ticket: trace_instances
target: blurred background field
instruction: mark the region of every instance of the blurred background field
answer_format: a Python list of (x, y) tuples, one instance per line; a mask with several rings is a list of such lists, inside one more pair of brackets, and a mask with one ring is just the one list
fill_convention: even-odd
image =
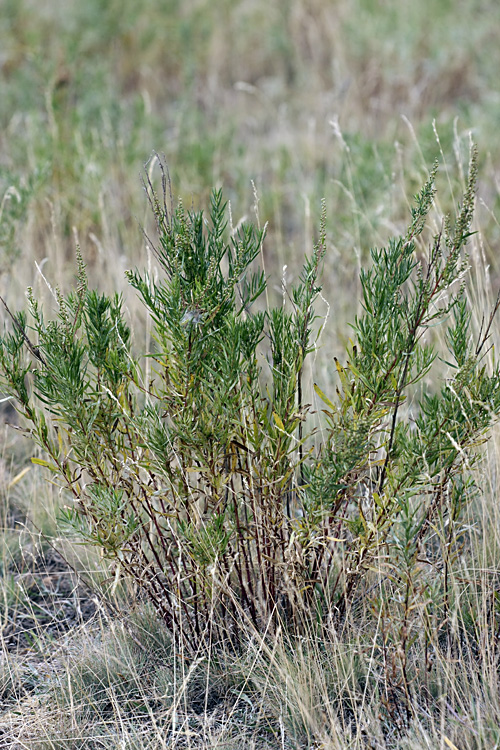
[[(235, 224), (247, 217), (269, 225), (264, 250), (266, 269), (280, 295), (282, 277), (293, 279), (317, 234), (323, 197), (326, 201), (328, 246), (324, 276), (324, 314), (329, 314), (324, 370), (350, 334), (346, 324), (358, 310), (358, 271), (369, 259), (369, 247), (381, 245), (408, 225), (411, 201), (436, 158), (440, 161), (435, 231), (443, 213), (455, 210), (465, 182), (471, 137), (479, 148), (479, 181), (472, 253), (471, 295), (477, 304), (478, 319), (500, 281), (500, 142), (497, 135), (500, 121), (500, 4), (494, 0), (170, 0), (0, 0), (0, 294), (15, 310), (23, 306), (26, 285), (50, 300), (49, 285), (69, 289), (76, 271), (75, 246), (80, 244), (91, 282), (105, 292), (124, 292), (136, 338), (143, 337), (143, 312), (127, 289), (124, 270), (151, 262), (141, 228), (152, 225), (140, 175), (154, 166), (153, 152), (166, 155), (174, 197), (197, 209), (206, 207), (211, 188), (222, 186)], [(45, 682), (47, 656), (62, 633), (94, 616), (96, 605), (27, 518), (50, 538), (57, 537), (53, 511), (60, 500), (33, 466), (28, 470), (31, 447), (11, 430), (3, 430), (0, 487), (2, 495), (2, 645), (24, 666), (9, 666), (0, 688), (8, 709)], [(500, 524), (492, 504), (482, 508), (482, 520), (493, 532), (486, 567), (494, 567)], [(76, 565), (104, 576), (101, 560), (80, 560), (81, 551), (66, 549), (66, 557)], [(487, 481), (495, 497), (496, 452), (492, 447)], [(49, 738), (47, 747), (70, 747)], [(490, 719), (500, 738), (500, 718)]]
[(253, 181), (259, 197), (260, 222), (270, 222), (265, 252), (269, 271), (293, 270), (311, 244), (323, 197), (327, 203), (329, 247), (325, 282), (340, 307), (343, 289), (350, 305), (357, 262), (407, 221), (409, 200), (420, 186), (435, 158), (440, 158), (446, 210), (452, 207), (468, 156), (469, 132), (478, 144), (482, 161), (477, 220), (482, 228), (488, 261), (494, 263), (500, 234), (495, 216), (498, 198), (500, 95), (498, 88), (500, 8), (496, 2), (394, 2), (304, 0), (181, 2), (177, 0), (50, 2), (2, 1), (0, 17), (0, 171), (2, 267), (16, 293), (38, 277), (32, 260), (45, 261), (45, 275), (60, 284), (74, 266), (75, 235), (101, 287), (123, 286), (123, 269), (146, 262), (139, 225), (145, 220), (145, 201), (139, 175), (154, 150), (165, 154), (171, 173), (174, 196), (198, 208), (206, 204), (210, 188), (221, 185), (231, 203), (235, 223), (245, 216), (253, 217)]

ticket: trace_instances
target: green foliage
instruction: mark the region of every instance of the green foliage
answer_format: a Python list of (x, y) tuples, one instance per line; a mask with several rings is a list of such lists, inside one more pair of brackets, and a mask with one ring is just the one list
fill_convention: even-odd
[[(471, 340), (470, 315), (464, 289), (476, 174), (474, 151), (466, 191), (454, 227), (448, 219), (425, 252), (421, 239), (434, 196), (435, 168), (416, 200), (408, 233), (373, 251), (371, 266), (361, 272), (362, 312), (354, 321), (345, 364), (335, 361), (338, 378), (336, 395), (329, 396), (316, 384), (315, 391), (325, 407), (318, 419), (324, 436), (320, 445), (306, 417), (311, 408), (303, 403), (303, 366), (314, 345), (315, 304), (326, 243), (324, 215), (319, 239), (294, 288), (284, 290), (284, 304), (267, 310), (263, 304), (267, 281), (258, 263), (265, 234), (247, 223), (235, 230), (227, 226), (227, 210), (220, 191), (213, 193), (208, 217), (173, 205), (164, 169), (162, 196), (147, 178), (146, 187), (157, 225), (158, 242), (149, 241), (161, 271), (159, 279), (135, 270), (127, 274), (151, 318), (154, 337), (152, 351), (135, 353), (120, 299), (90, 291), (80, 256), (77, 290), (66, 297), (57, 291), (58, 314), (48, 321), (31, 292), (29, 315), (18, 313), (0, 343), (3, 384), (31, 425), (31, 437), (48, 454), (43, 463), (66, 490), (69, 502), (61, 517), (83, 543), (95, 545), (116, 564), (116, 576), (129, 575), (146, 594), (173, 634), (193, 653), (208, 639), (240, 646), (245, 623), (272, 634), (282, 625), (298, 633), (340, 622), (365, 593), (393, 629), (384, 638), (384, 655), (389, 660), (391, 637), (403, 645), (398, 657), (406, 692), (409, 688), (407, 657), (415, 611), (446, 612), (449, 604), (448, 576), (468, 533), (461, 519), (476, 489), (468, 473), (476, 448), (500, 410), (500, 372), (487, 369), (484, 357), (497, 304), (478, 341)], [(439, 358), (448, 366), (448, 375), (436, 393), (418, 387)], [(429, 333), (442, 325), (448, 353), (440, 351)], [(434, 566), (434, 578), (424, 579), (419, 562)], [(438, 578), (442, 583), (440, 596), (431, 595)]]

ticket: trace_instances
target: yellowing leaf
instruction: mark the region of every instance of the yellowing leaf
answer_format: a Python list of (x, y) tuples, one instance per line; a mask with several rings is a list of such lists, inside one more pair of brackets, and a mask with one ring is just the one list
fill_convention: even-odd
[(273, 412), (273, 416), (276, 424), (281, 431), (285, 432), (285, 429), (282, 421), (278, 414), (275, 412)]
[(32, 457), (31, 460), (33, 464), (39, 465), (47, 468), (51, 470), (52, 471), (58, 471), (58, 468), (53, 464), (45, 460)]
[(324, 394), (316, 383), (314, 383), (314, 389), (319, 398), (333, 411), (335, 411), (335, 409), (334, 405), (326, 395)]
[(444, 735), (443, 734), (443, 739), (445, 743), (450, 749), (451, 750), (459, 750), (455, 744)]
[(339, 374), (343, 390), (347, 393), (349, 390), (349, 383), (346, 375), (345, 370), (340, 363), (337, 358), (334, 358), (335, 363), (338, 374)]
[(7, 487), (7, 489), (11, 489), (13, 487), (31, 470), (31, 466), (27, 466), (19, 472), (9, 483)]

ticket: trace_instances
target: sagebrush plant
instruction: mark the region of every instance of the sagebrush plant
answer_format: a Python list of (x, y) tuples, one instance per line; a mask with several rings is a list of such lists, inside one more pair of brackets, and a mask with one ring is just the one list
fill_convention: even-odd
[[(118, 295), (110, 297), (88, 288), (84, 262), (79, 254), (77, 289), (66, 296), (56, 290), (57, 315), (49, 320), (30, 290), (28, 312), (11, 313), (0, 346), (2, 385), (27, 421), (29, 435), (48, 457), (34, 460), (47, 468), (67, 494), (62, 520), (83, 542), (98, 547), (115, 565), (116, 577), (129, 576), (148, 597), (176, 640), (192, 653), (212, 642), (239, 649), (250, 625), (262, 632), (325, 633), (343, 623), (362, 598), (380, 620), (381, 646), (391, 683), (385, 696), (390, 711), (395, 703), (391, 692), (397, 691), (407, 712), (411, 711), (411, 647), (418, 635), (435, 644), (437, 638), (454, 639), (447, 614), (451, 598), (450, 571), (468, 538), (462, 515), (476, 489), (469, 472), (477, 447), (500, 410), (500, 374), (497, 367), (487, 367), (485, 357), (496, 304), (477, 341), (472, 339), (464, 284), (468, 266), (466, 247), (473, 214), (477, 154), (473, 149), (467, 187), (454, 227), (448, 218), (426, 249), (421, 237), (434, 199), (436, 166), (417, 198), (408, 232), (371, 253), (372, 265), (361, 273), (362, 313), (354, 319), (345, 363), (335, 362), (339, 383), (334, 395), (315, 385), (323, 409), (313, 416), (312, 406), (304, 403), (303, 363), (314, 348), (318, 322), (314, 308), (326, 246), (324, 213), (318, 240), (294, 287), (284, 289), (284, 304), (270, 309), (264, 303), (267, 280), (259, 264), (264, 232), (247, 223), (233, 231), (220, 190), (213, 193), (208, 217), (173, 204), (164, 167), (159, 195), (148, 177), (146, 184), (159, 238), (150, 244), (160, 271), (159, 278), (133, 270), (127, 275), (152, 320), (153, 351), (137, 351)], [(416, 387), (436, 364), (437, 357), (447, 370), (440, 389), (427, 392)], [(428, 333), (441, 324), (447, 351), (438, 353)]]

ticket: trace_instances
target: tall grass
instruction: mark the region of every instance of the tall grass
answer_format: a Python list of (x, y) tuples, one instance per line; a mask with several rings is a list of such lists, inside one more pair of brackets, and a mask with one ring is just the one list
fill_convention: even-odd
[[(300, 255), (301, 245), (309, 243), (323, 197), (328, 202), (337, 253), (328, 270), (349, 284), (352, 251), (365, 255), (369, 245), (384, 244), (392, 230), (388, 222), (403, 222), (407, 208), (406, 197), (419, 189), (425, 168), (443, 150), (446, 161), (464, 168), (467, 158), (467, 133), (472, 127), (489, 167), (481, 170), (480, 193), (491, 207), (496, 200), (494, 136), (499, 105), (490, 93), (498, 52), (489, 41), (499, 18), (496, 3), (462, 3), (458, 14), (445, 2), (436, 7), (423, 0), (410, 7), (392, 1), (376, 7), (369, 3), (264, 3), (259, 0), (242, 4), (151, 2), (142, 11), (133, 3), (51, 4), (43, 9), (24, 1), (5, 4), (0, 29), (2, 36), (2, 197), (13, 187), (4, 205), (3, 233), (9, 233), (11, 248), (34, 254), (39, 262), (47, 257), (52, 280), (71, 269), (75, 228), (85, 256), (97, 265), (99, 282), (111, 290), (123, 277), (118, 271), (136, 262), (142, 250), (135, 231), (145, 212), (137, 176), (153, 149), (165, 153), (177, 191), (188, 206), (193, 196), (203, 202), (212, 188), (223, 183), (237, 221), (251, 207), (251, 178), (259, 190), (262, 222), (270, 221), (270, 235), (280, 268)], [(481, 217), (490, 243), (496, 241), (497, 231), (487, 212)], [(34, 279), (32, 263), (29, 277), (18, 280), (17, 295)], [(431, 124), (435, 117), (441, 141), (437, 143)]]

